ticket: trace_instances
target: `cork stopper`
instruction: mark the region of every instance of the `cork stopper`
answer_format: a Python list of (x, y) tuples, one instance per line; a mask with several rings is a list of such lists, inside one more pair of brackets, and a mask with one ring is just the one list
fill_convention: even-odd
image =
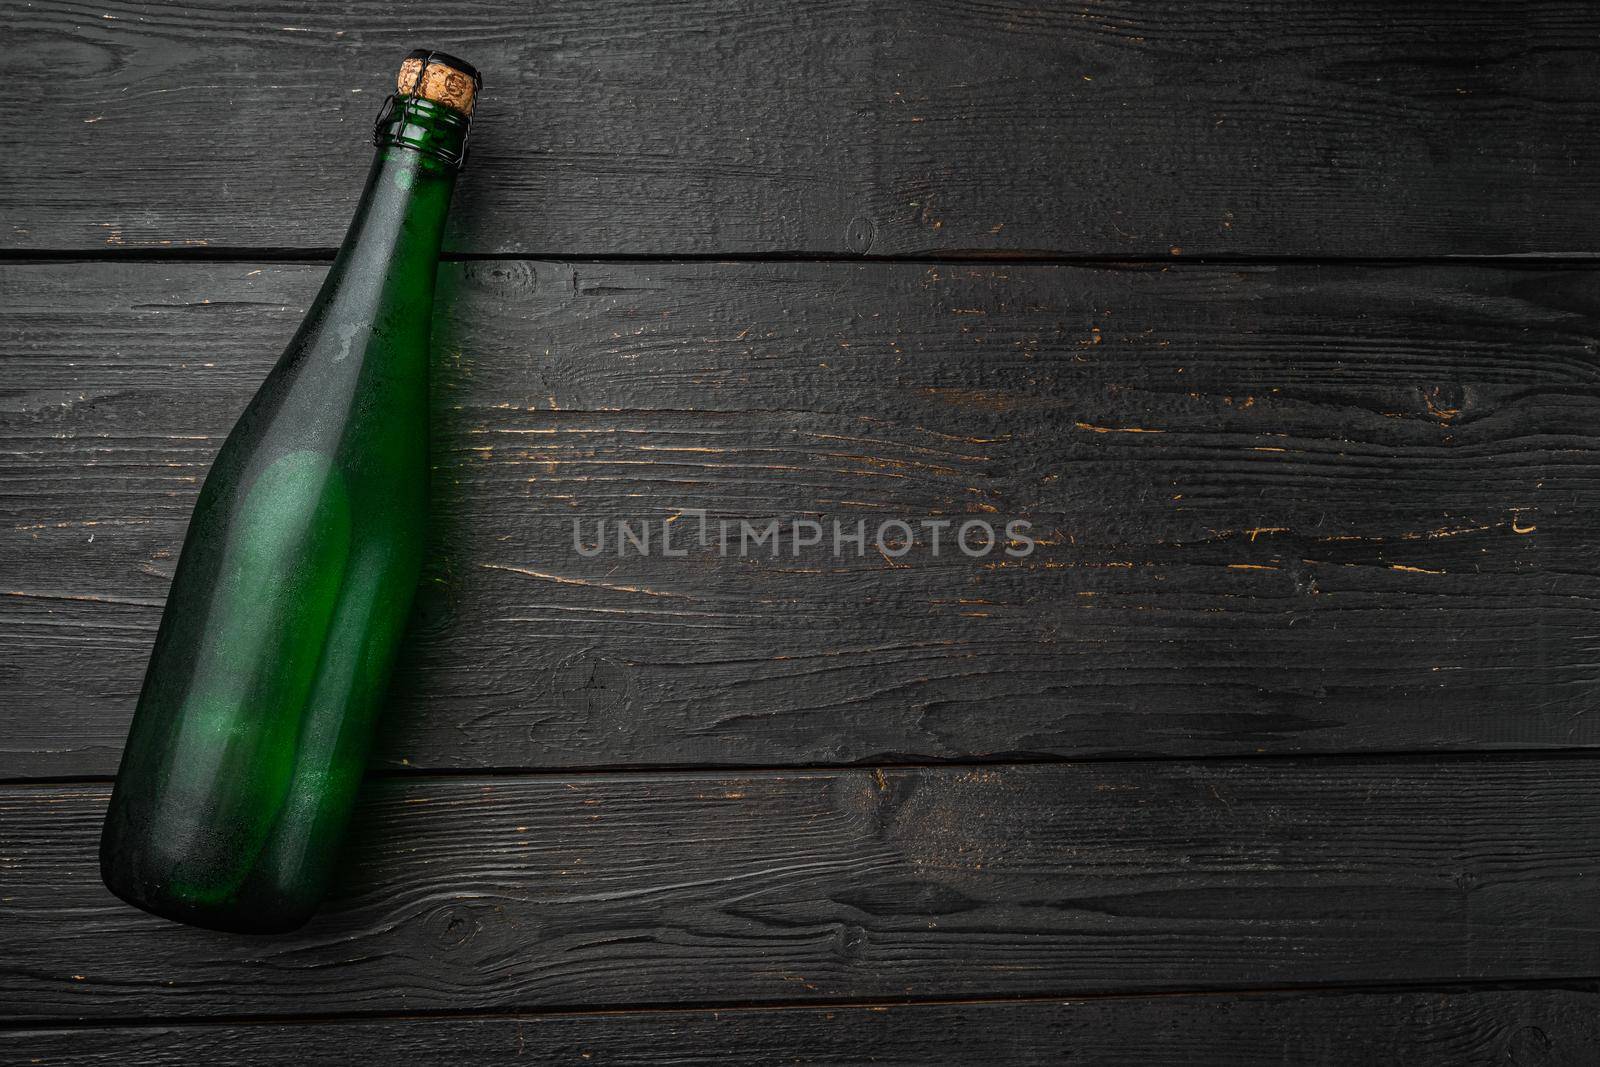
[(397, 80), (397, 92), (402, 95), (416, 96), (434, 101), (470, 117), (481, 85), (481, 77), (471, 64), (442, 52), (419, 48), (409, 54), (403, 62)]

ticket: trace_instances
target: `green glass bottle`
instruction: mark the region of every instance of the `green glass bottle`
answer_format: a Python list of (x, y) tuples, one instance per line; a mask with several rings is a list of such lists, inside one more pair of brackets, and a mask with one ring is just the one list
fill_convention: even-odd
[(353, 224), (300, 329), (224, 443), (201, 490), (179, 560), (115, 785), (100, 847), (103, 880), (122, 899), (161, 916), (213, 928), (252, 932), (291, 930), (309, 919), (324, 893), (368, 755), (372, 731), (419, 573), (427, 502), (428, 364), (434, 282), (444, 225), (480, 80), (472, 66), (439, 52), (417, 51), (408, 56), (375, 130), (376, 156)]

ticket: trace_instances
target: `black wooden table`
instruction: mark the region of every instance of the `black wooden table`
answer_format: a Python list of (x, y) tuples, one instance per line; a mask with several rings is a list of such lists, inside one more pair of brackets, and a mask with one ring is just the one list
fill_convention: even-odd
[[(186, 5), (36, 1), (0, 13), (7, 92), (0, 188), (0, 591), (0, 1058), (8, 1062), (668, 1062), (1593, 1063), (1600, 1059), (1600, 536), (1600, 11), (1583, 1), (1467, 2), (709, 3)], [(437, 315), (431, 556), (381, 744), (334, 900), (299, 934), (253, 939), (178, 927), (116, 903), (95, 872), (97, 828), (190, 507), (215, 449), (305, 310), (360, 191), (371, 121), (405, 50), (439, 46), (480, 64), (487, 87), (456, 209)], [(573, 549), (573, 519), (698, 520), (1027, 519), (1038, 544), (1026, 558), (945, 552), (587, 557)]]

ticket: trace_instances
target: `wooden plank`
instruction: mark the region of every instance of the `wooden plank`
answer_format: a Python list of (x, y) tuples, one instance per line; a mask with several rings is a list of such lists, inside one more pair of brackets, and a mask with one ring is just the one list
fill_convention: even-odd
[(1237, 761), (719, 774), (696, 773), (379, 781), (369, 788), (339, 890), (326, 912), (297, 934), (265, 939), (195, 930), (142, 914), (112, 898), (98, 881), (95, 843), (107, 793), (102, 786), (31, 786), (0, 789), (0, 854), (7, 864), (0, 908), (0, 1006), (14, 1020), (397, 1012), (985, 996), (1506, 980), (1583, 980), (1600, 972), (1600, 760), (1466, 757), (1432, 761)]
[(18, 249), (334, 246), (346, 228), (368, 154), (367, 134), (401, 55), (421, 42), (459, 52), (484, 68), (487, 88), (449, 245), (458, 250), (547, 254), (804, 252), (890, 254), (958, 250), (1139, 255), (1200, 254), (1425, 255), (1600, 252), (1600, 12), (1581, 0), (1399, 5), (1377, 0), (1328, 5), (1098, 1), (1076, 5), (840, 0), (793, 5), (598, 2), (525, 5), (364, 0), (286, 14), (216, 1), (182, 6), (115, 0), (90, 7), (59, 1), (16, 6), (5, 16), (13, 100), (29, 117), (24, 159), (0, 184), (0, 246)]
[(345, 1064), (369, 1058), (373, 1048), (415, 1064), (538, 1062), (624, 1064), (862, 1063), (924, 1065), (935, 1063), (1027, 1064), (1080, 1062), (1145, 1067), (1152, 1063), (1226, 1063), (1243, 1067), (1304, 1063), (1384, 1063), (1454, 1067), (1464, 1064), (1582, 1064), (1600, 1055), (1600, 997), (1592, 988), (1490, 991), (1175, 996), (1022, 1002), (677, 1011), (399, 1020), (315, 1024), (183, 1025), (40, 1029), (6, 1033), (6, 1046), (20, 1063), (114, 1064), (118, 1067), (229, 1061)]
[[(451, 265), (438, 321), (433, 546), (380, 760), (391, 768), (774, 765), (1038, 755), (1277, 753), (1591, 747), (1600, 739), (1591, 683), (1600, 563), (1592, 530), (1600, 493), (1594, 420), (1600, 287), (1592, 270), (1447, 266), (1116, 269), (1031, 266), (611, 264), (508, 261)], [(0, 672), (0, 776), (83, 776), (113, 771), (189, 510), (213, 452), (301, 315), (324, 268), (241, 264), (51, 264), (0, 269), (0, 343), (7, 385), (0, 417)], [(903, 559), (815, 550), (776, 559), (694, 546), (687, 558), (583, 556), (573, 548), (573, 520), (662, 520), (700, 506), (715, 520), (861, 522), (1027, 518), (1041, 543), (1026, 559), (931, 553), (927, 540)]]

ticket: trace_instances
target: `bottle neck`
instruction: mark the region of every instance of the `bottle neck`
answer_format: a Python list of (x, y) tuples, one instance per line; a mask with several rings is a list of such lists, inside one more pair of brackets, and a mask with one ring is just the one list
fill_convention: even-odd
[(458, 169), (464, 160), (470, 119), (452, 108), (427, 98), (409, 95), (397, 95), (389, 98), (375, 125), (374, 142), (381, 148), (400, 146), (415, 149), (424, 156), (430, 169)]
[(359, 206), (323, 289), (348, 314), (383, 307), (392, 326), (404, 325), (395, 318), (421, 317), (423, 328), (431, 311), (432, 283), (454, 185), (464, 151), (468, 120), (457, 112), (419, 97), (398, 97), (386, 109), (375, 130), (376, 154)]

